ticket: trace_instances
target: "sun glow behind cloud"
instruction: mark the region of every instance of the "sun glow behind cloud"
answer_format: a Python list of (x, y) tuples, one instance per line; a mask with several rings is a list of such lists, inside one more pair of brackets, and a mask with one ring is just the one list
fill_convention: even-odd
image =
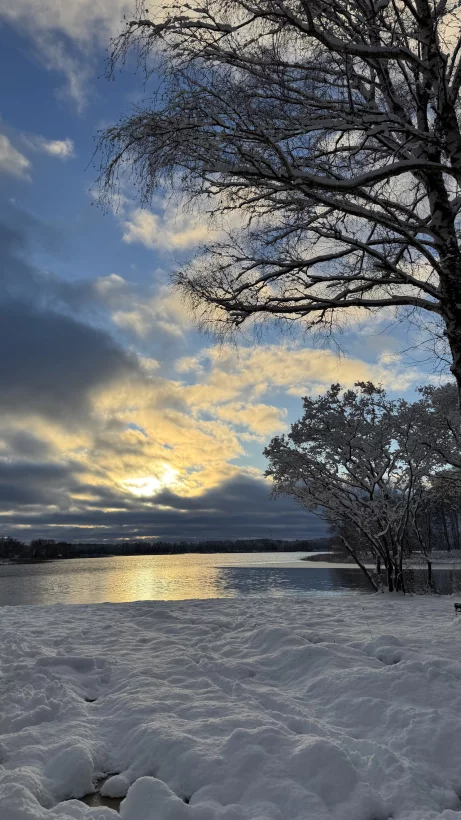
[(178, 471), (168, 465), (165, 465), (162, 472), (157, 475), (152, 475), (124, 480), (122, 484), (127, 490), (135, 496), (141, 498), (149, 498), (154, 496), (161, 490), (165, 488), (173, 488), (178, 482)]

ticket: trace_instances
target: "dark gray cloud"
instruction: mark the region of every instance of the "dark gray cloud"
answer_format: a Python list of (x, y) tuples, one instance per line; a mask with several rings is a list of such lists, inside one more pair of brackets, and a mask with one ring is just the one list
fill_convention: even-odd
[(95, 388), (109, 383), (138, 369), (137, 358), (118, 347), (108, 334), (76, 320), (49, 310), (37, 310), (22, 302), (0, 303), (0, 346), (3, 354), (0, 358), (0, 408), (5, 412), (18, 412), (24, 415), (39, 414), (68, 422), (89, 410), (88, 402), (89, 393)]
[(32, 433), (26, 430), (14, 430), (8, 427), (4, 429), (0, 429), (0, 440), (8, 457), (30, 459), (36, 461), (42, 461), (53, 456), (53, 449), (49, 443), (42, 440)]
[(0, 299), (7, 300), (23, 299), (35, 305), (45, 305), (52, 295), (59, 280), (50, 273), (39, 269), (31, 260), (36, 253), (49, 255), (55, 253), (59, 245), (59, 237), (54, 228), (39, 220), (28, 212), (10, 204), (0, 209)]
[[(86, 541), (109, 541), (119, 539), (155, 538), (170, 540), (234, 539), (241, 538), (305, 539), (325, 534), (325, 525), (317, 518), (287, 498), (272, 499), (268, 482), (244, 476), (239, 476), (195, 498), (183, 498), (166, 490), (147, 503), (139, 499), (124, 498), (124, 509), (112, 509), (122, 502), (108, 491), (104, 494), (98, 493), (93, 505), (88, 504), (78, 512), (63, 510), (28, 516), (23, 519), (20, 514), (9, 519), (10, 533), (20, 535), (22, 523), (33, 529), (24, 531), (24, 537), (44, 536)], [(104, 512), (101, 508), (103, 502), (111, 506), (111, 512)]]
[(0, 409), (5, 413), (40, 414), (70, 424), (89, 411), (88, 396), (93, 389), (139, 369), (137, 358), (118, 345), (107, 331), (97, 328), (87, 321), (80, 309), (91, 302), (94, 285), (89, 282), (66, 282), (38, 268), (30, 261), (36, 252), (55, 252), (61, 239), (55, 230), (23, 210), (11, 206), (0, 213)]
[(75, 465), (52, 463), (41, 463), (24, 461), (14, 462), (0, 462), (0, 509), (5, 510), (36, 506), (45, 507), (42, 514), (46, 517), (46, 510), (51, 507), (58, 507), (67, 508), (69, 504), (69, 492), (77, 488), (78, 484), (74, 474), (78, 469)]
[[(65, 238), (52, 226), (13, 204), (4, 205), (0, 209), (0, 301), (23, 301), (39, 309), (50, 310), (104, 326), (107, 330), (110, 324), (108, 317), (106, 301), (96, 285), (96, 274), (87, 278), (78, 276), (74, 279), (61, 278), (48, 269), (48, 264), (43, 260), (55, 259), (57, 254), (64, 252), (67, 258), (69, 253)], [(35, 260), (40, 258), (40, 266)]]
[[(140, 283), (127, 281), (116, 275), (98, 279), (96, 271), (91, 277), (78, 276), (74, 279), (64, 279), (36, 265), (32, 260), (38, 258), (53, 258), (64, 251), (68, 255), (67, 239), (52, 226), (12, 203), (0, 209), (0, 300), (25, 302), (40, 310), (51, 310), (61, 315), (67, 315), (103, 329), (117, 338), (122, 346), (135, 344), (140, 353), (155, 358), (164, 363), (169, 363), (187, 350), (186, 340), (170, 323), (169, 314), (163, 315), (161, 309), (154, 314), (149, 308), (150, 300), (161, 291), (161, 284), (151, 281)], [(146, 320), (141, 337), (129, 324), (115, 324), (111, 314), (133, 308), (138, 312), (146, 310)]]

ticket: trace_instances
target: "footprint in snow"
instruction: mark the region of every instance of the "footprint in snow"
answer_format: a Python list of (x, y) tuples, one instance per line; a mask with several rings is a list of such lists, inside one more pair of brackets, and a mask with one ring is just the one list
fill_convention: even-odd
[(91, 703), (97, 700), (102, 688), (110, 682), (110, 664), (105, 660), (98, 657), (73, 656), (69, 655), (57, 655), (55, 656), (45, 656), (37, 659), (36, 666), (42, 671), (48, 670), (52, 674), (57, 676), (77, 691), (85, 701)]

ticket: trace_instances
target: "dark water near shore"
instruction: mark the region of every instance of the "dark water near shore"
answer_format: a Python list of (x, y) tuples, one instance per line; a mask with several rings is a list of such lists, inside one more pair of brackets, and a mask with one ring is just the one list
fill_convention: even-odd
[[(371, 592), (368, 582), (357, 568), (303, 562), (299, 560), (306, 553), (242, 553), (236, 554), (145, 556), (124, 556), (56, 561), (42, 564), (0, 565), (0, 605), (121, 602), (140, 600), (172, 600), (222, 598), (250, 595), (267, 595), (278, 596), (286, 594), (313, 595), (320, 593)], [(439, 593), (446, 594), (461, 592), (461, 569), (442, 569), (433, 572), (435, 587)], [(421, 592), (427, 591), (425, 571), (413, 570), (408, 573), (408, 586), (412, 591)]]

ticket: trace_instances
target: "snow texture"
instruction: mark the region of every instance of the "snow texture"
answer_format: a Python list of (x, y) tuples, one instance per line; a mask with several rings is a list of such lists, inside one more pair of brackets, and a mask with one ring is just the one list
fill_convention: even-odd
[[(389, 820), (460, 820), (461, 804), (461, 617), (455, 617), (451, 598), (336, 595), (301, 598), (226, 600), (199, 602), (148, 602), (116, 605), (3, 608), (0, 629), (0, 820), (145, 820)], [(101, 795), (123, 798), (119, 815), (111, 808), (88, 807), (78, 799), (93, 791), (104, 777)]]

